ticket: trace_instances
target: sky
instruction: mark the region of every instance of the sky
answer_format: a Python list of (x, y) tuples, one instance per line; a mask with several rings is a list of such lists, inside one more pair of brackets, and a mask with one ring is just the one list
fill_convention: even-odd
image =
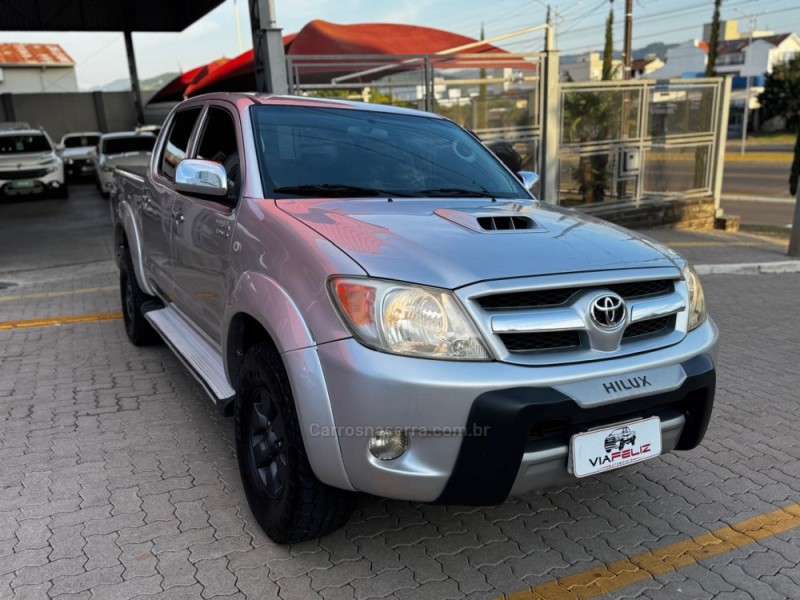
[[(547, 0), (496, 0), (490, 4), (483, 0), (275, 0), (278, 24), (285, 33), (295, 32), (312, 19), (321, 19), (337, 23), (390, 22), (423, 25), (477, 37), (483, 24), (487, 38), (542, 24), (545, 20)], [(224, 56), (229, 58), (240, 54), (235, 25), (237, 1), (243, 50), (252, 48), (247, 0), (226, 0), (222, 5), (180, 33), (135, 33), (133, 37), (140, 79), (171, 71), (185, 71)], [(128, 76), (123, 38), (119, 33), (57, 32), (0, 32), (0, 42), (58, 43), (74, 58), (80, 88), (88, 90)], [(712, 20), (713, 0), (634, 0), (633, 49), (655, 42), (676, 43), (701, 37), (703, 23)], [(557, 36), (557, 47), (564, 55), (602, 49), (605, 22), (609, 9), (609, 0), (551, 0)], [(747, 30), (748, 16), (755, 18), (757, 30), (770, 29), (777, 33), (800, 32), (800, 4), (795, 0), (723, 0), (722, 19), (739, 19), (741, 30)], [(516, 53), (542, 50), (542, 33), (510, 39), (500, 45)], [(622, 49), (625, 0), (615, 0), (614, 7), (616, 49)]]

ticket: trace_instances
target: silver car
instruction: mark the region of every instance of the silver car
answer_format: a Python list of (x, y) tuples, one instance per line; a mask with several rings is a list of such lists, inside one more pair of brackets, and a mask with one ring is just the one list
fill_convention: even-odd
[(65, 172), (68, 179), (77, 179), (95, 175), (95, 158), (97, 154), (97, 148), (101, 134), (97, 132), (75, 132), (65, 134), (58, 145), (58, 152), (64, 163)]
[[(576, 481), (577, 469), (590, 474), (674, 450), (691, 450), (702, 441), (713, 408), (718, 332), (706, 311), (702, 287), (692, 267), (672, 251), (636, 234), (570, 210), (539, 203), (526, 188), (536, 180), (532, 173), (512, 173), (470, 133), (439, 115), (389, 107), (331, 100), (247, 94), (211, 94), (180, 103), (168, 118), (146, 170), (118, 168), (111, 202), (125, 331), (135, 345), (164, 340), (200, 381), (222, 415), (232, 415), (242, 484), (252, 513), (273, 541), (292, 542), (323, 535), (347, 521), (357, 492), (417, 502), (494, 505), (510, 496)], [(635, 455), (607, 459), (602, 445), (607, 432), (625, 426), (642, 430)]]
[(149, 162), (151, 152), (156, 140), (156, 136), (149, 132), (132, 132), (117, 132), (103, 134), (98, 142), (94, 168), (97, 186), (101, 193), (106, 196), (111, 192), (113, 181), (113, 172), (115, 168), (123, 166), (129, 168), (146, 167)]

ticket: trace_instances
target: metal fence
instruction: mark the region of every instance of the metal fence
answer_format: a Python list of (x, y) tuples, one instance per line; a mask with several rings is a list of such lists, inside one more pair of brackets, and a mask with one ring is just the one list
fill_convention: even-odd
[(611, 202), (638, 202), (645, 198), (700, 195), (714, 195), (719, 201), (731, 81), (718, 78), (662, 81), (649, 80), (575, 83), (560, 83), (558, 51), (539, 53), (509, 54), (366, 55), (358, 56), (286, 56), (291, 93), (344, 98), (409, 107), (439, 113), (470, 129), (485, 142), (502, 139), (513, 143), (522, 156), (524, 169), (537, 171), (541, 177), (540, 197), (548, 202), (572, 205), (589, 205)]
[(388, 57), (384, 55), (340, 56), (286, 56), (291, 93), (352, 99), (415, 108), (441, 114), (469, 129), (484, 141), (504, 140), (511, 142), (520, 153), (524, 169), (540, 172), (544, 153), (542, 147), (544, 106), (547, 94), (543, 93), (542, 74), (546, 55), (542, 53), (511, 54), (507, 53), (404, 55)]
[(593, 204), (602, 202), (637, 201), (648, 198), (718, 195), (721, 184), (730, 83), (719, 78), (689, 80), (565, 83), (560, 85), (561, 137), (558, 156), (560, 202), (564, 204)]

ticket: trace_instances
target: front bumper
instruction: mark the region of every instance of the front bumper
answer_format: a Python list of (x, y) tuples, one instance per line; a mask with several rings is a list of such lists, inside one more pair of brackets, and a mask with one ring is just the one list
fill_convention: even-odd
[(64, 163), (67, 176), (72, 178), (76, 178), (93, 176), (96, 168), (93, 160), (89, 158), (76, 158), (72, 159), (65, 159)]
[[(693, 448), (702, 440), (713, 403), (718, 332), (711, 319), (674, 346), (634, 356), (597, 362), (543, 367), (528, 367), (494, 362), (478, 363), (426, 360), (385, 354), (371, 350), (350, 339), (318, 345), (317, 350), (331, 406), (335, 432), (308, 429), (304, 438), (312, 453), (316, 436), (337, 435), (347, 479), (353, 489), (381, 496), (415, 501), (486, 505), (501, 503), (510, 495), (550, 487), (574, 479), (568, 469), (568, 444), (570, 435), (594, 426), (618, 423), (643, 416), (658, 415), (662, 420), (663, 451)], [(410, 438), (406, 452), (396, 460), (380, 461), (368, 452), (367, 441), (379, 428), (402, 428)], [(645, 395), (638, 389), (606, 399), (599, 392), (604, 382), (646, 372), (657, 384)]]
[(44, 175), (38, 177), (27, 179), (4, 179), (0, 172), (0, 193), (4, 196), (14, 197), (18, 196), (41, 195), (51, 193), (55, 193), (65, 185), (65, 179), (63, 167), (59, 167), (53, 171)]

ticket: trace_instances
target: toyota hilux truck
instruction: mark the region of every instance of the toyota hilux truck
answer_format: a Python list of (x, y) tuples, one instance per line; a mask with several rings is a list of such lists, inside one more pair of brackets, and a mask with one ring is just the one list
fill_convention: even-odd
[[(172, 110), (146, 168), (117, 168), (111, 206), (125, 330), (132, 344), (143, 345), (163, 339), (204, 387), (221, 414), (232, 416), (241, 481), (252, 513), (272, 540), (283, 543), (316, 538), (346, 523), (357, 492), (430, 504), (497, 505), (508, 497), (560, 485), (677, 450), (690, 450), (702, 442), (713, 407), (718, 330), (707, 314), (702, 286), (692, 266), (672, 251), (640, 235), (572, 211), (539, 202), (528, 192), (537, 177), (531, 173), (512, 173), (471, 133), (435, 114), (346, 101), (248, 94), (215, 94), (189, 99)], [(604, 444), (624, 431), (627, 443)]]

